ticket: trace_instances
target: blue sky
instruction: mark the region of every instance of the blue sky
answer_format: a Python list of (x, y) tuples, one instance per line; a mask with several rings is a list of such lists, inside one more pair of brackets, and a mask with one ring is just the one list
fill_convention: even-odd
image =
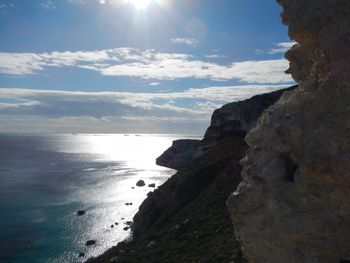
[(0, 132), (77, 132), (100, 133), (203, 133), (208, 124), (213, 110), (228, 102), (248, 98), (253, 95), (285, 87), (293, 83), (290, 77), (282, 73), (288, 66), (282, 55), (292, 44), (287, 35), (287, 28), (281, 24), (279, 16), (281, 9), (274, 0), (123, 0), (34, 0), (30, 1), (16, 0), (0, 0), (0, 115)]

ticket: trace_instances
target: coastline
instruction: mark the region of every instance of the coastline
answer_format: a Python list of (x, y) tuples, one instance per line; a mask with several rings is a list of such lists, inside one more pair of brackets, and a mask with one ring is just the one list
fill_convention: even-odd
[(178, 172), (152, 193), (144, 200), (133, 220), (132, 232), (133, 238), (120, 243), (98, 257), (88, 260), (89, 263), (116, 262), (225, 262), (230, 259), (236, 262), (244, 262), (239, 245), (234, 236), (234, 229), (225, 204), (229, 195), (241, 180), (240, 176), (242, 168), (239, 162), (244, 156), (247, 148), (244, 138), (247, 131), (254, 126), (261, 113), (278, 100), (285, 90), (295, 89), (296, 85), (287, 89), (255, 96), (248, 100), (230, 103), (215, 111), (209, 128), (202, 141), (185, 140), (175, 141), (171, 147), (156, 160), (158, 164), (173, 168), (178, 168)]

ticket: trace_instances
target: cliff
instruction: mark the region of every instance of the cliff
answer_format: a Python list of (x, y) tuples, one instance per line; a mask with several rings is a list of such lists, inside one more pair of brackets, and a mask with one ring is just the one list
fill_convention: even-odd
[(293, 262), (327, 263), (334, 262), (350, 262), (350, 88), (350, 2), (346, 0), (325, 0), (319, 1), (297, 0), (278, 0), (284, 10), (282, 16), (283, 22), (289, 26), (289, 36), (298, 43), (285, 55), (290, 62), (289, 72), (299, 84), (298, 89), (284, 93), (279, 101), (262, 114), (256, 127), (245, 136), (249, 148), (247, 155), (241, 162), (244, 166), (242, 174), (243, 181), (229, 199), (228, 205), (235, 229), (235, 234), (241, 246), (244, 257), (250, 262), (268, 263)]
[[(211, 124), (202, 141), (176, 142), (157, 162), (180, 170), (164, 184), (148, 196), (135, 216), (133, 228), (134, 240), (122, 243), (91, 262), (198, 262), (301, 263), (345, 263), (350, 261), (350, 78), (350, 2), (346, 0), (278, 0), (284, 10), (282, 17), (284, 23), (289, 26), (289, 36), (298, 43), (285, 55), (290, 62), (288, 72), (300, 85), (296, 88), (270, 95), (258, 96), (243, 102), (229, 104), (214, 112)], [(232, 190), (227, 205), (227, 210), (223, 204)]]
[(230, 103), (215, 111), (210, 125), (202, 141), (185, 140), (175, 141), (172, 147), (165, 152), (156, 162), (179, 170), (174, 176), (153, 192), (149, 193), (147, 199), (143, 202), (133, 220), (133, 240), (129, 242), (123, 242), (111, 249), (101, 256), (88, 262), (215, 262), (225, 262), (232, 261), (236, 263), (243, 262), (239, 245), (234, 235), (234, 230), (225, 202), (233, 187), (237, 187), (241, 180), (240, 176), (242, 168), (238, 161), (244, 157), (247, 146), (243, 139), (247, 129), (255, 124), (259, 115), (272, 104), (276, 102), (284, 91), (277, 91), (272, 93), (255, 96), (245, 101)]
[(204, 136), (204, 142), (214, 141), (224, 136), (229, 136), (235, 132), (241, 132), (245, 134), (247, 132), (255, 126), (259, 117), (263, 111), (275, 103), (281, 96), (284, 91), (293, 90), (298, 86), (293, 86), (289, 88), (268, 93), (254, 96), (251, 98), (243, 101), (233, 102), (226, 104), (220, 108), (214, 111), (211, 119), (211, 123)]
[(184, 168), (199, 156), (202, 154), (202, 150), (200, 148), (200, 140), (194, 140), (185, 139), (173, 141), (172, 146), (168, 149), (160, 156), (156, 160), (156, 164), (161, 166), (166, 167), (177, 170), (180, 170)]
[(251, 98), (243, 101), (233, 102), (224, 105), (220, 108), (214, 111), (211, 119), (211, 123), (206, 132), (202, 140), (178, 140), (174, 141), (172, 146), (156, 159), (156, 163), (161, 166), (171, 168), (176, 170), (180, 170), (191, 164), (194, 160), (203, 155), (212, 151), (215, 144), (225, 138), (239, 134), (243, 136), (253, 127), (255, 126), (258, 118), (264, 110), (275, 103), (280, 97), (284, 91), (293, 90), (298, 86), (293, 86), (289, 88), (268, 93), (254, 96)]

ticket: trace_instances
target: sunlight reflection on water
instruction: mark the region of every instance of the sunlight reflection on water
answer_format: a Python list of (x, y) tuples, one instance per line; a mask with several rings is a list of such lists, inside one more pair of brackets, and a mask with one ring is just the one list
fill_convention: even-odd
[[(81, 262), (92, 256), (100, 254), (128, 236), (130, 231), (124, 231), (125, 223), (131, 220), (149, 191), (154, 191), (147, 185), (153, 183), (158, 187), (176, 171), (155, 165), (155, 159), (171, 145), (172, 141), (181, 138), (197, 138), (192, 136), (176, 135), (88, 135), (84, 134), (54, 135), (10, 135), (2, 134), (0, 138), (0, 240), (0, 262), (23, 263), (44, 263), (49, 262), (62, 263)], [(86, 240), (96, 240), (96, 246), (85, 247)], [(137, 187), (136, 182), (141, 179), (145, 181), (146, 187)], [(77, 216), (77, 210), (86, 210), (86, 215)], [(80, 252), (85, 252), (85, 258), (77, 258)]]
[[(133, 215), (137, 212), (139, 206), (146, 197), (148, 192), (155, 190), (147, 185), (154, 182), (157, 187), (176, 171), (157, 166), (154, 161), (162, 152), (170, 146), (176, 136), (130, 135), (74, 135), (60, 138), (62, 143), (50, 145), (55, 151), (67, 153), (71, 153), (94, 156), (94, 162), (107, 163), (104, 167), (88, 167), (83, 169), (85, 180), (84, 185), (74, 190), (68, 198), (72, 202), (79, 203), (79, 208), (87, 211), (85, 215), (77, 220), (76, 216), (72, 216), (67, 227), (72, 229), (76, 234), (74, 241), (75, 251), (66, 252), (54, 262), (68, 262), (77, 261), (77, 253), (85, 252), (86, 258), (100, 254), (112, 246), (123, 240), (129, 235), (129, 231), (124, 231), (125, 223), (132, 220)], [(85, 242), (90, 239), (97, 240), (96, 246), (86, 247)], [(136, 187), (136, 182), (141, 179), (145, 181), (146, 187)], [(133, 203), (127, 206), (126, 203)]]

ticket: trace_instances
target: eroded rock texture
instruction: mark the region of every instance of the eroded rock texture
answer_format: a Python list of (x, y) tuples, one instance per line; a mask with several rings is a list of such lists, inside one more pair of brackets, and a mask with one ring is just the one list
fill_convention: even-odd
[(282, 16), (283, 22), (289, 26), (289, 36), (299, 43), (285, 54), (290, 63), (290, 68), (287, 72), (300, 84), (298, 89), (284, 93), (280, 100), (262, 115), (256, 127), (245, 137), (249, 147), (246, 158), (241, 162), (244, 166), (242, 174), (243, 181), (228, 200), (228, 205), (234, 224), (236, 236), (241, 245), (242, 251), (248, 262), (268, 263), (301, 262), (339, 263), (350, 259), (350, 34), (350, 0), (278, 0), (284, 10)]
[(262, 112), (276, 102), (280, 98), (284, 91), (294, 89), (298, 86), (293, 86), (285, 89), (263, 94), (253, 96), (252, 98), (241, 101), (232, 102), (224, 105), (220, 108), (215, 110), (212, 116), (210, 125), (206, 131), (204, 138), (207, 142), (217, 140), (222, 137), (231, 135), (237, 132), (241, 132), (246, 133), (252, 128), (256, 126), (257, 121)]
[(257, 95), (243, 101), (232, 102), (224, 105), (220, 108), (215, 110), (211, 119), (211, 123), (206, 132), (202, 140), (191, 140), (185, 139), (173, 141), (173, 145), (157, 158), (156, 163), (161, 166), (163, 166), (177, 170), (183, 169), (192, 164), (195, 159), (213, 150), (213, 147), (226, 137), (234, 136), (238, 134), (245, 135), (248, 130), (255, 126), (259, 117), (263, 111), (275, 103), (285, 91), (292, 90), (298, 86), (293, 86), (288, 88), (268, 93)]

